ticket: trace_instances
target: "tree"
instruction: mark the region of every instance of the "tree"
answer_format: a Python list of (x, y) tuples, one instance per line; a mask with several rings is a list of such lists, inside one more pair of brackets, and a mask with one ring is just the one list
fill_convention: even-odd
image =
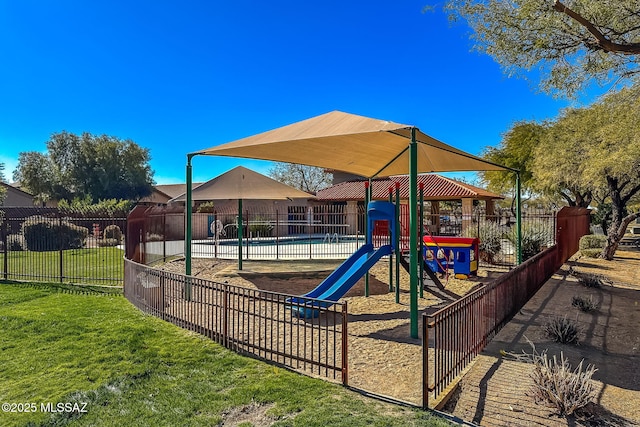
[[(545, 125), (524, 121), (515, 124), (504, 134), (499, 147), (489, 147), (484, 150), (483, 157), (491, 162), (512, 168), (520, 171), (521, 188), (524, 193), (531, 194), (535, 192), (533, 178), (531, 170), (532, 164), (532, 153), (545, 131)], [(512, 194), (512, 205), (515, 200), (515, 185), (516, 173), (509, 171), (485, 171), (479, 173), (482, 181), (486, 183), (489, 190), (501, 194)]]
[(597, 121), (599, 127), (594, 135), (594, 143), (590, 148), (587, 159), (587, 166), (584, 170), (584, 178), (587, 185), (598, 186), (604, 180), (606, 184), (604, 188), (611, 204), (611, 223), (607, 232), (607, 241), (601, 257), (611, 261), (629, 223), (640, 216), (640, 212), (628, 214), (628, 207), (640, 191), (640, 133), (637, 128), (637, 120), (640, 115), (640, 83), (634, 86), (606, 96), (592, 107), (592, 115), (589, 120)]
[(315, 194), (317, 191), (332, 185), (332, 178), (331, 174), (326, 172), (321, 168), (296, 164), (286, 163), (276, 163), (274, 167), (269, 170), (268, 175), (272, 178), (278, 181), (303, 191)]
[(544, 194), (557, 194), (570, 206), (587, 207), (592, 203), (594, 190), (593, 186), (585, 184), (582, 174), (583, 170), (585, 157), (590, 146), (596, 123), (589, 120), (589, 111), (584, 109), (580, 110), (569, 109), (564, 111), (561, 115), (547, 130), (538, 143), (532, 153), (533, 157), (531, 167), (536, 188)]
[(556, 0), (447, 0), (445, 8), (452, 19), (465, 19), (473, 30), (472, 36), (476, 49), (493, 57), (503, 68), (508, 75), (523, 75), (535, 68), (540, 69), (542, 89), (551, 93), (573, 95), (593, 79), (600, 83), (607, 83), (620, 78), (628, 78), (640, 73), (640, 7), (637, 0), (567, 0), (563, 2)]
[(572, 188), (580, 188), (583, 194), (596, 195), (604, 210), (609, 202), (611, 207), (611, 216), (607, 232), (607, 242), (600, 257), (608, 260), (612, 259), (629, 223), (640, 216), (640, 213), (627, 213), (629, 206), (640, 192), (640, 135), (637, 129), (637, 119), (640, 115), (640, 84), (608, 95), (587, 108), (568, 110), (557, 119), (534, 152), (535, 159), (534, 178), (550, 186), (557, 185)]
[(135, 200), (151, 194), (153, 172), (148, 163), (150, 159), (149, 150), (140, 147), (131, 140), (122, 140), (107, 135), (95, 136), (89, 133), (84, 133), (80, 136), (64, 131), (53, 135), (47, 143), (47, 154), (32, 152), (20, 152), (18, 165), (13, 178), (18, 181), (39, 200), (84, 198), (88, 196), (94, 202), (107, 199), (122, 199)]

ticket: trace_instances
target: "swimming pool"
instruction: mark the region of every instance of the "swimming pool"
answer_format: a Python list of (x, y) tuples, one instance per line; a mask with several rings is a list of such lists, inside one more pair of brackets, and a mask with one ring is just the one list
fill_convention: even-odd
[[(290, 236), (278, 238), (249, 238), (243, 240), (242, 249), (243, 259), (264, 260), (289, 259), (345, 259), (356, 251), (365, 243), (365, 236), (332, 236), (313, 235), (309, 236)], [(210, 239), (193, 242), (192, 253), (194, 257), (205, 257), (229, 259), (238, 259), (238, 239), (227, 239), (215, 241)]]
[[(292, 245), (305, 245), (328, 244), (347, 243), (364, 244), (365, 240), (364, 236), (354, 237), (356, 236), (335, 236), (310, 236), (291, 237), (291, 236), (276, 238), (253, 238), (243, 239), (243, 245), (248, 246)], [(224, 240), (219, 240), (217, 245), (224, 246), (228, 245), (237, 246), (238, 244), (238, 239), (226, 239)], [(213, 245), (217, 242), (208, 239), (207, 244)]]

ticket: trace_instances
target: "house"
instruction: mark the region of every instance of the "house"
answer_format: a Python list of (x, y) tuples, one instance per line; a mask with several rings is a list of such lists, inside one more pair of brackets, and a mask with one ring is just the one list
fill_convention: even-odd
[[(213, 203), (216, 215), (215, 220), (221, 222), (222, 226), (235, 223), (240, 200), (242, 204), (243, 214), (248, 222), (255, 225), (267, 222), (278, 224), (277, 235), (291, 234), (297, 228), (291, 225), (294, 221), (302, 221), (306, 223), (308, 209), (312, 208), (312, 204), (315, 196), (284, 184), (271, 178), (241, 166), (238, 166), (202, 184), (193, 187), (192, 196), (194, 203), (194, 213), (198, 214), (199, 206), (205, 203)], [(196, 219), (193, 224), (193, 234), (195, 239), (210, 236), (210, 222), (214, 218), (205, 211), (201, 213), (212, 218), (204, 218), (200, 224)], [(186, 197), (183, 184), (183, 192), (170, 200), (168, 204), (184, 204)], [(211, 209), (206, 210), (211, 213)]]
[[(503, 197), (478, 187), (435, 174), (419, 174), (418, 179), (418, 185), (423, 187), (424, 201), (429, 203), (431, 213), (425, 213), (426, 222), (432, 234), (456, 234), (473, 222), (474, 204), (484, 203), (484, 215), (489, 219), (495, 217), (495, 200), (503, 199)], [(317, 200), (321, 202), (331, 202), (345, 204), (347, 211), (357, 211), (359, 205), (363, 205), (365, 197), (365, 180), (346, 175), (338, 175), (334, 174), (334, 185), (317, 192)], [(409, 179), (407, 175), (401, 175), (384, 178), (375, 179), (371, 181), (371, 200), (388, 200), (390, 191), (394, 198), (397, 185), (401, 202), (401, 223), (404, 216), (408, 222), (408, 214), (407, 203), (409, 196)], [(460, 216), (460, 222), (451, 224), (453, 219), (446, 214), (441, 214), (441, 202), (446, 202), (450, 205), (455, 204), (459, 206)], [(337, 177), (348, 179), (339, 183)]]
[[(139, 203), (158, 204), (166, 204), (172, 199), (180, 195), (185, 193), (186, 184), (169, 184), (165, 185), (158, 185), (154, 186), (151, 195), (140, 199)], [(191, 188), (196, 188), (203, 183), (193, 183)]]
[(35, 201), (32, 195), (13, 186), (2, 182), (0, 182), (0, 186), (4, 187), (6, 191), (4, 200), (1, 205), (9, 207), (9, 206), (16, 207), (27, 207), (35, 205)]

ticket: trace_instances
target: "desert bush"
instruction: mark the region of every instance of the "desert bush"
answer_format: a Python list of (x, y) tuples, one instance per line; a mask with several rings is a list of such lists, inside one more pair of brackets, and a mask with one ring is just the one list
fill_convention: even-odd
[(572, 296), (572, 306), (579, 308), (582, 312), (588, 312), (593, 311), (597, 309), (597, 304), (593, 300), (592, 296), (589, 296), (589, 298), (585, 298), (580, 296)]
[(481, 224), (477, 227), (469, 227), (463, 230), (462, 237), (477, 237), (479, 240), (479, 255), (482, 260), (489, 263), (495, 263), (497, 254), (501, 251), (501, 240), (503, 236), (503, 232), (500, 227), (496, 222), (488, 221)]
[(594, 365), (590, 364), (585, 367), (583, 359), (573, 371), (562, 351), (558, 360), (556, 356), (549, 358), (545, 349), (542, 353), (538, 353), (533, 343), (527, 339), (532, 348), (532, 352), (519, 354), (500, 352), (505, 356), (511, 356), (517, 360), (532, 363), (534, 368), (530, 375), (533, 383), (528, 395), (532, 397), (537, 404), (541, 404), (556, 409), (559, 415), (572, 415), (578, 410), (588, 405), (594, 399), (595, 386), (592, 380), (592, 376), (597, 370)]
[(97, 240), (97, 245), (100, 247), (110, 247), (117, 246), (120, 242), (121, 241), (113, 238), (105, 238), (103, 239)]
[(606, 236), (602, 235), (595, 235), (591, 234), (589, 235), (585, 235), (580, 238), (579, 243), (579, 250), (594, 249), (598, 249), (602, 250), (606, 243)]
[(264, 237), (271, 236), (271, 233), (274, 227), (269, 220), (269, 218), (259, 216), (253, 217), (249, 226), (249, 232), (256, 236), (260, 236)]
[(576, 278), (581, 285), (590, 288), (598, 288), (602, 287), (606, 283), (611, 283), (609, 280), (600, 275), (588, 273), (584, 273), (577, 271), (570, 267), (569, 270), (569, 274)]
[[(521, 228), (522, 250), (522, 255), (523, 261), (532, 257), (542, 251), (543, 247), (553, 244), (553, 235), (549, 228), (543, 224), (535, 223), (525, 223)], [(505, 236), (516, 248), (518, 241), (516, 228), (512, 228)]]
[(208, 202), (204, 202), (200, 203), (196, 209), (196, 213), (214, 213), (215, 211), (215, 207), (214, 202), (210, 201), (206, 201)]
[(72, 249), (82, 248), (89, 234), (89, 229), (75, 225), (63, 220), (34, 216), (27, 219), (22, 226), (22, 234), (24, 237), (27, 249), (33, 251), (48, 251)]
[(26, 245), (23, 234), (12, 234), (7, 237), (7, 246), (9, 251), (23, 251), (26, 249)]
[(108, 239), (115, 239), (118, 243), (121, 241), (122, 237), (122, 232), (119, 226), (114, 224), (112, 224), (104, 228), (103, 235), (104, 240)]
[(563, 317), (552, 317), (544, 326), (544, 331), (547, 336), (548, 337), (556, 342), (563, 344), (578, 344), (579, 340), (580, 328), (565, 316)]
[(580, 252), (581, 255), (590, 258), (599, 258), (602, 252), (602, 249), (599, 249), (591, 248), (589, 249), (581, 249)]

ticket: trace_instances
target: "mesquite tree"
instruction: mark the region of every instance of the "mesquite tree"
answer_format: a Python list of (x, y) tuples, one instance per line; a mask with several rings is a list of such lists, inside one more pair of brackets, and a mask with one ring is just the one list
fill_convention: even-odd
[(542, 90), (562, 95), (573, 95), (593, 80), (604, 83), (640, 74), (640, 5), (637, 0), (509, 0), (447, 0), (445, 8), (453, 19), (465, 19), (473, 31), (472, 36), (476, 49), (493, 57), (503, 68), (508, 75), (526, 76), (533, 69), (539, 70)]

